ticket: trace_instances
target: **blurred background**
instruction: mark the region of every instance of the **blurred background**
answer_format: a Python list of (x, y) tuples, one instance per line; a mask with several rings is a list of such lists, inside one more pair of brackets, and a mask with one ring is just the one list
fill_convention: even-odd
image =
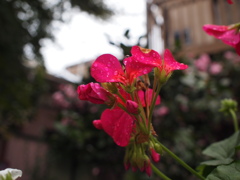
[[(129, 180), (160, 179), (154, 176), (149, 178), (145, 174), (138, 172), (125, 171), (123, 164), (124, 149), (115, 145), (110, 137), (93, 127), (92, 120), (99, 119), (101, 113), (105, 107), (79, 100), (76, 91), (77, 86), (94, 81), (90, 76), (89, 71), (92, 62), (100, 55), (104, 53), (110, 53), (122, 60), (125, 55), (130, 55), (131, 46), (136, 45), (153, 49), (161, 53), (165, 47), (170, 49), (178, 61), (188, 64), (189, 68), (184, 71), (176, 71), (161, 91), (162, 103), (155, 109), (153, 122), (160, 141), (194, 168), (198, 166), (200, 162), (207, 159), (201, 153), (203, 149), (213, 142), (220, 140), (230, 135), (234, 132), (232, 120), (219, 112), (220, 102), (223, 98), (232, 98), (239, 102), (239, 96), (240, 84), (238, 78), (240, 74), (240, 57), (236, 54), (234, 49), (205, 34), (202, 29), (203, 24), (226, 25), (239, 22), (240, 16), (240, 2), (235, 0), (233, 6), (222, 0), (121, 0), (66, 0), (62, 1), (38, 0), (0, 0), (0, 145), (0, 170), (10, 167), (24, 170), (22, 180), (80, 180), (108, 179), (115, 180)], [(165, 173), (174, 180), (193, 180), (192, 176), (167, 155), (163, 154), (161, 162), (156, 165)]]

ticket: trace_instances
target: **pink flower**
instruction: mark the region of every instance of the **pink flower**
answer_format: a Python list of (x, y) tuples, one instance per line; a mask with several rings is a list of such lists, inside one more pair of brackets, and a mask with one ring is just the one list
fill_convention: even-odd
[(127, 113), (121, 109), (117, 108), (111, 110), (109, 109), (107, 109), (102, 113), (101, 118), (100, 120), (96, 120), (93, 122), (95, 127), (99, 129), (101, 129), (102, 128), (107, 134), (111, 136), (116, 144), (123, 147), (128, 145), (131, 136), (132, 130), (133, 132), (134, 123), (135, 119)]
[(215, 75), (219, 74), (222, 70), (223, 68), (221, 64), (216, 62), (213, 62), (210, 66), (209, 70), (210, 74)]
[(225, 52), (224, 57), (229, 60), (231, 60), (235, 65), (235, 63), (239, 63), (240, 61), (240, 56), (239, 56), (235, 53), (230, 51), (226, 51), (228, 52)]
[(86, 85), (79, 85), (77, 89), (77, 92), (79, 96), (80, 101), (81, 100), (86, 100), (96, 104), (102, 104), (106, 102), (109, 98), (110, 97), (110, 93), (108, 92), (100, 86), (100, 84), (90, 82), (92, 83), (90, 83)]
[(209, 55), (205, 54), (202, 54), (194, 63), (198, 70), (201, 71), (206, 72), (208, 69), (209, 65), (211, 61)]
[(229, 45), (235, 48), (239, 56), (240, 54), (240, 40), (239, 25), (227, 26), (214, 25), (210, 24), (207, 24), (203, 26), (203, 30), (209, 35), (213, 36), (218, 39), (222, 40), (225, 44)]
[(151, 67), (147, 67), (145, 66), (133, 59), (129, 60), (125, 65), (125, 70), (122, 66), (119, 61), (115, 56), (109, 54), (106, 54), (99, 56), (92, 65), (91, 68), (91, 74), (94, 79), (98, 82), (120, 82), (124, 84), (132, 84), (133, 81), (138, 77), (145, 74), (149, 73), (152, 69)]
[(62, 92), (58, 91), (56, 92), (52, 95), (52, 96), (54, 103), (58, 106), (62, 108), (69, 108), (71, 104), (70, 103), (67, 99), (66, 101), (66, 99)]
[[(166, 73), (166, 75), (170, 74), (173, 70), (182, 70), (187, 68), (188, 66), (184, 64), (177, 62), (174, 58), (171, 53), (168, 49), (165, 50), (164, 55), (164, 59), (162, 59), (159, 53), (153, 50), (149, 49), (145, 49), (138, 46), (133, 46), (131, 50), (132, 55), (137, 61), (149, 66), (156, 67), (157, 67), (161, 70), (160, 71), (164, 70)], [(129, 57), (124, 60), (124, 62), (128, 61)]]
[(159, 107), (156, 111), (156, 115), (160, 116), (164, 116), (168, 114), (169, 112), (169, 108), (165, 106), (163, 106)]
[(226, 1), (230, 4), (233, 4), (232, 0), (228, 0)]

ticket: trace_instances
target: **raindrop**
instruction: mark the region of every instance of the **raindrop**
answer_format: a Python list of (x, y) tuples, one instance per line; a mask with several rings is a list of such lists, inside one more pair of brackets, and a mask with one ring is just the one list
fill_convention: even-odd
[(118, 71), (114, 71), (114, 74), (115, 76), (118, 75)]

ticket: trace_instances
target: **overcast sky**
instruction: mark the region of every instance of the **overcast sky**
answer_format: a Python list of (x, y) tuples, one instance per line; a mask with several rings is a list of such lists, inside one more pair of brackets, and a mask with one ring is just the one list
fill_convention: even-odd
[(45, 60), (45, 64), (49, 73), (58, 75), (62, 73), (66, 67), (85, 61), (88, 61), (94, 59), (100, 55), (105, 53), (109, 53), (119, 57), (121, 53), (119, 49), (109, 44), (105, 34), (109, 35), (113, 42), (123, 42), (124, 40), (123, 35), (126, 29), (130, 29), (130, 34), (132, 38), (132, 46), (136, 43), (138, 38), (146, 33), (146, 0), (106, 0), (106, 3), (119, 14), (106, 21), (98, 20), (93, 17), (78, 11), (74, 11), (65, 15), (72, 18), (69, 22), (63, 24), (55, 22), (53, 25), (57, 30), (53, 31), (56, 38), (56, 43), (52, 43), (51, 41), (44, 41), (44, 46), (42, 50)]

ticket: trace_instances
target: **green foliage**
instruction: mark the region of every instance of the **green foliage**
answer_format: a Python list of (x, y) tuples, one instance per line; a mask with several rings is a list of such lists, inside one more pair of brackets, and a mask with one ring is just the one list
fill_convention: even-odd
[(230, 113), (228, 112), (232, 110), (234, 111), (237, 111), (237, 102), (231, 99), (223, 99), (221, 102), (221, 107), (219, 111), (224, 113), (226, 114)]
[(225, 179), (230, 180), (235, 180), (239, 179), (240, 169), (240, 161), (237, 161), (228, 165), (221, 165), (217, 167), (217, 168), (213, 170), (211, 174), (208, 176), (207, 176), (206, 180), (220, 180), (224, 179), (225, 180)]
[(218, 180), (218, 178), (223, 179), (234, 179), (236, 175), (237, 172), (238, 174), (240, 170), (239, 166), (240, 167), (239, 161), (235, 161), (236, 157), (236, 150), (238, 146), (239, 148), (240, 142), (240, 133), (239, 131), (230, 136), (230, 137), (218, 142), (212, 144), (203, 151), (203, 154), (212, 158), (214, 159), (202, 162), (198, 169), (204, 176), (207, 176), (207, 179), (212, 180)]

